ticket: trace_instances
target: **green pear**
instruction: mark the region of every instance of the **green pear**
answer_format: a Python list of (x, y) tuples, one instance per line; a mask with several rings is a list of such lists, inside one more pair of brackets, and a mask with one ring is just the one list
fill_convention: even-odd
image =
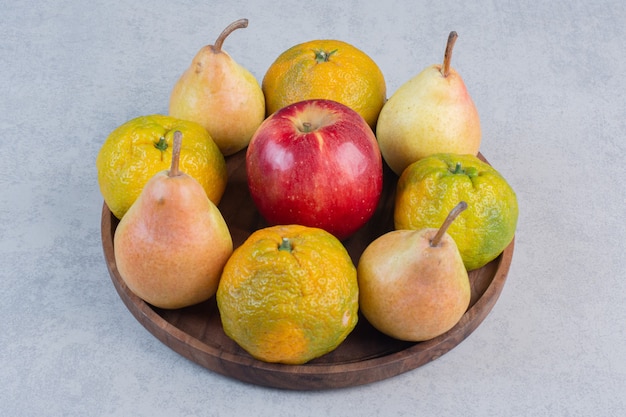
[(454, 241), (446, 231), (456, 216), (468, 206), (464, 201), (455, 207), (439, 229), (432, 228), (417, 230), (395, 230), (382, 235), (368, 245), (358, 262), (357, 273), (359, 289), (359, 306), (364, 317), (377, 329), (383, 333), (396, 339), (416, 342), (429, 340), (446, 332), (457, 324), (468, 308), (471, 297), (470, 282), (460, 254)]
[(222, 47), (225, 38), (236, 29), (248, 27), (248, 19), (240, 19), (229, 25), (219, 36), (214, 45), (206, 45), (197, 53), (188, 69), (183, 73), (174, 86), (169, 100), (169, 114), (174, 117), (199, 123), (207, 130), (224, 155), (230, 155), (246, 147), (254, 133), (265, 117), (265, 98), (259, 83), (247, 69), (237, 63)]
[(404, 84), (390, 97), (381, 110), (377, 124), (376, 133), (382, 155), (389, 166), (399, 176), (407, 166), (420, 159), (435, 153), (478, 154), (481, 141), (481, 129), (478, 111), (460, 75), (450, 65), (453, 47), (458, 35), (453, 31), (449, 36), (444, 57), (443, 65), (437, 64), (428, 67)]
[(122, 279), (133, 293), (147, 302), (157, 307), (169, 309), (181, 308), (207, 300), (216, 293), (223, 267), (233, 251), (232, 239), (228, 228), (218, 208), (210, 201), (201, 185), (192, 177), (179, 171), (179, 163), (182, 134), (176, 130), (171, 168), (156, 174), (149, 180), (136, 200), (121, 220), (114, 235), (114, 251), (116, 264)]

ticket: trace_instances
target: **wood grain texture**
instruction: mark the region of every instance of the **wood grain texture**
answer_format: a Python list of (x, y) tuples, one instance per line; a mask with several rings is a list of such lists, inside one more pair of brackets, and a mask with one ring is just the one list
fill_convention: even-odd
[[(296, 390), (319, 390), (361, 385), (385, 379), (412, 370), (440, 357), (458, 345), (478, 327), (494, 306), (504, 286), (514, 251), (514, 240), (495, 261), (469, 273), (472, 289), (472, 296), (469, 309), (456, 326), (444, 334), (428, 341), (416, 343), (404, 342), (386, 336), (376, 330), (361, 315), (355, 329), (337, 349), (304, 365), (287, 365), (267, 363), (253, 359), (223, 332), (215, 298), (191, 307), (175, 310), (163, 310), (149, 305), (132, 293), (124, 283), (116, 266), (113, 247), (113, 238), (118, 222), (104, 203), (102, 211), (101, 228), (103, 251), (112, 281), (122, 301), (137, 320), (160, 341), (184, 357), (212, 371), (249, 383), (276, 388)], [(231, 231), (235, 247), (239, 246), (252, 232), (267, 225), (257, 211), (248, 192), (246, 181), (245, 150), (227, 158), (229, 182), (219, 207)], [(386, 167), (383, 194), (376, 212), (368, 224), (344, 243), (355, 264), (366, 246), (377, 237), (393, 228), (393, 204), (397, 177)]]

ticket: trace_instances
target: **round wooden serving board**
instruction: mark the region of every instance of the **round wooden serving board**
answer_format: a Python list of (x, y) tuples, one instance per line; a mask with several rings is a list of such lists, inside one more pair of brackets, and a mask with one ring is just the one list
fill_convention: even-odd
[[(513, 241), (498, 258), (482, 268), (470, 272), (472, 295), (469, 309), (456, 326), (446, 333), (429, 341), (416, 343), (403, 342), (386, 336), (377, 331), (361, 316), (355, 329), (337, 349), (304, 365), (287, 365), (262, 362), (254, 359), (224, 334), (214, 297), (203, 303), (179, 310), (165, 310), (153, 307), (134, 295), (124, 283), (116, 266), (113, 245), (113, 238), (118, 221), (104, 203), (102, 212), (101, 227), (103, 250), (112, 281), (120, 297), (132, 314), (145, 328), (166, 345), (184, 357), (215, 372), (249, 383), (276, 388), (300, 390), (315, 390), (355, 386), (385, 379), (416, 368), (442, 356), (461, 342), (477, 328), (494, 306), (503, 288), (514, 251)], [(219, 207), (231, 231), (235, 247), (239, 246), (251, 232), (267, 225), (257, 211), (248, 192), (246, 180), (245, 150), (227, 158), (229, 182)], [(344, 243), (356, 265), (361, 254), (367, 245), (377, 237), (393, 228), (393, 210), (396, 176), (385, 166), (385, 184), (379, 207), (369, 223)]]

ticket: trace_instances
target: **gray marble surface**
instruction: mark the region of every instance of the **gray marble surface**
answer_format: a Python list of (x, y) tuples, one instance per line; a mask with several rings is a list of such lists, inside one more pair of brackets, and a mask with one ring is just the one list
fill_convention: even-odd
[[(0, 182), (0, 414), (7, 416), (264, 416), (311, 415), (348, 416), (619, 416), (626, 411), (626, 264), (624, 260), (626, 91), (623, 76), (626, 71), (626, 3), (621, 1), (517, 2), (438, 2), (417, 0), (359, 1), (133, 1), (60, 1), (2, 2), (0, 33), (0, 150), (2, 169)], [(496, 306), (480, 327), (458, 347), (430, 364), (393, 378), (363, 386), (320, 392), (290, 392), (250, 385), (213, 373), (181, 357), (157, 340), (132, 317), (114, 290), (103, 257), (100, 238), (101, 198), (96, 180), (95, 157), (109, 131), (138, 115), (166, 112), (170, 88), (201, 46), (213, 42), (225, 24), (242, 17), (250, 18), (250, 27), (228, 38), (225, 49), (259, 79), (279, 53), (298, 42), (319, 38), (338, 38), (362, 48), (378, 63), (386, 77), (389, 95), (424, 66), (441, 61), (444, 40), (451, 29), (459, 33), (453, 64), (463, 76), (481, 114), (484, 133), (482, 151), (517, 191), (520, 208), (515, 254), (506, 285)]]

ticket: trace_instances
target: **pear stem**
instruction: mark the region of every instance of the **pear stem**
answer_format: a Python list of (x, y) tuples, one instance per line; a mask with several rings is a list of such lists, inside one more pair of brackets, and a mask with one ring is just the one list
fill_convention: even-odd
[(221, 33), (218, 37), (215, 43), (212, 47), (214, 52), (218, 53), (221, 52), (222, 46), (224, 41), (234, 30), (242, 28), (246, 28), (248, 25), (248, 19), (244, 18), (236, 21), (227, 26)]
[(181, 175), (179, 169), (179, 165), (180, 153), (182, 145), (182, 133), (179, 131), (175, 131), (174, 135), (174, 139), (172, 155), (171, 166), (167, 176), (171, 177), (175, 177)]
[(457, 32), (451, 31), (448, 38), (446, 47), (444, 55), (444, 59), (442, 67), (441, 72), (444, 78), (448, 76), (450, 68), (453, 48), (455, 43), (458, 36)]
[(467, 208), (467, 203), (464, 201), (459, 202), (450, 212), (439, 229), (435, 236), (430, 242), (430, 247), (437, 247), (449, 227), (459, 214)]

